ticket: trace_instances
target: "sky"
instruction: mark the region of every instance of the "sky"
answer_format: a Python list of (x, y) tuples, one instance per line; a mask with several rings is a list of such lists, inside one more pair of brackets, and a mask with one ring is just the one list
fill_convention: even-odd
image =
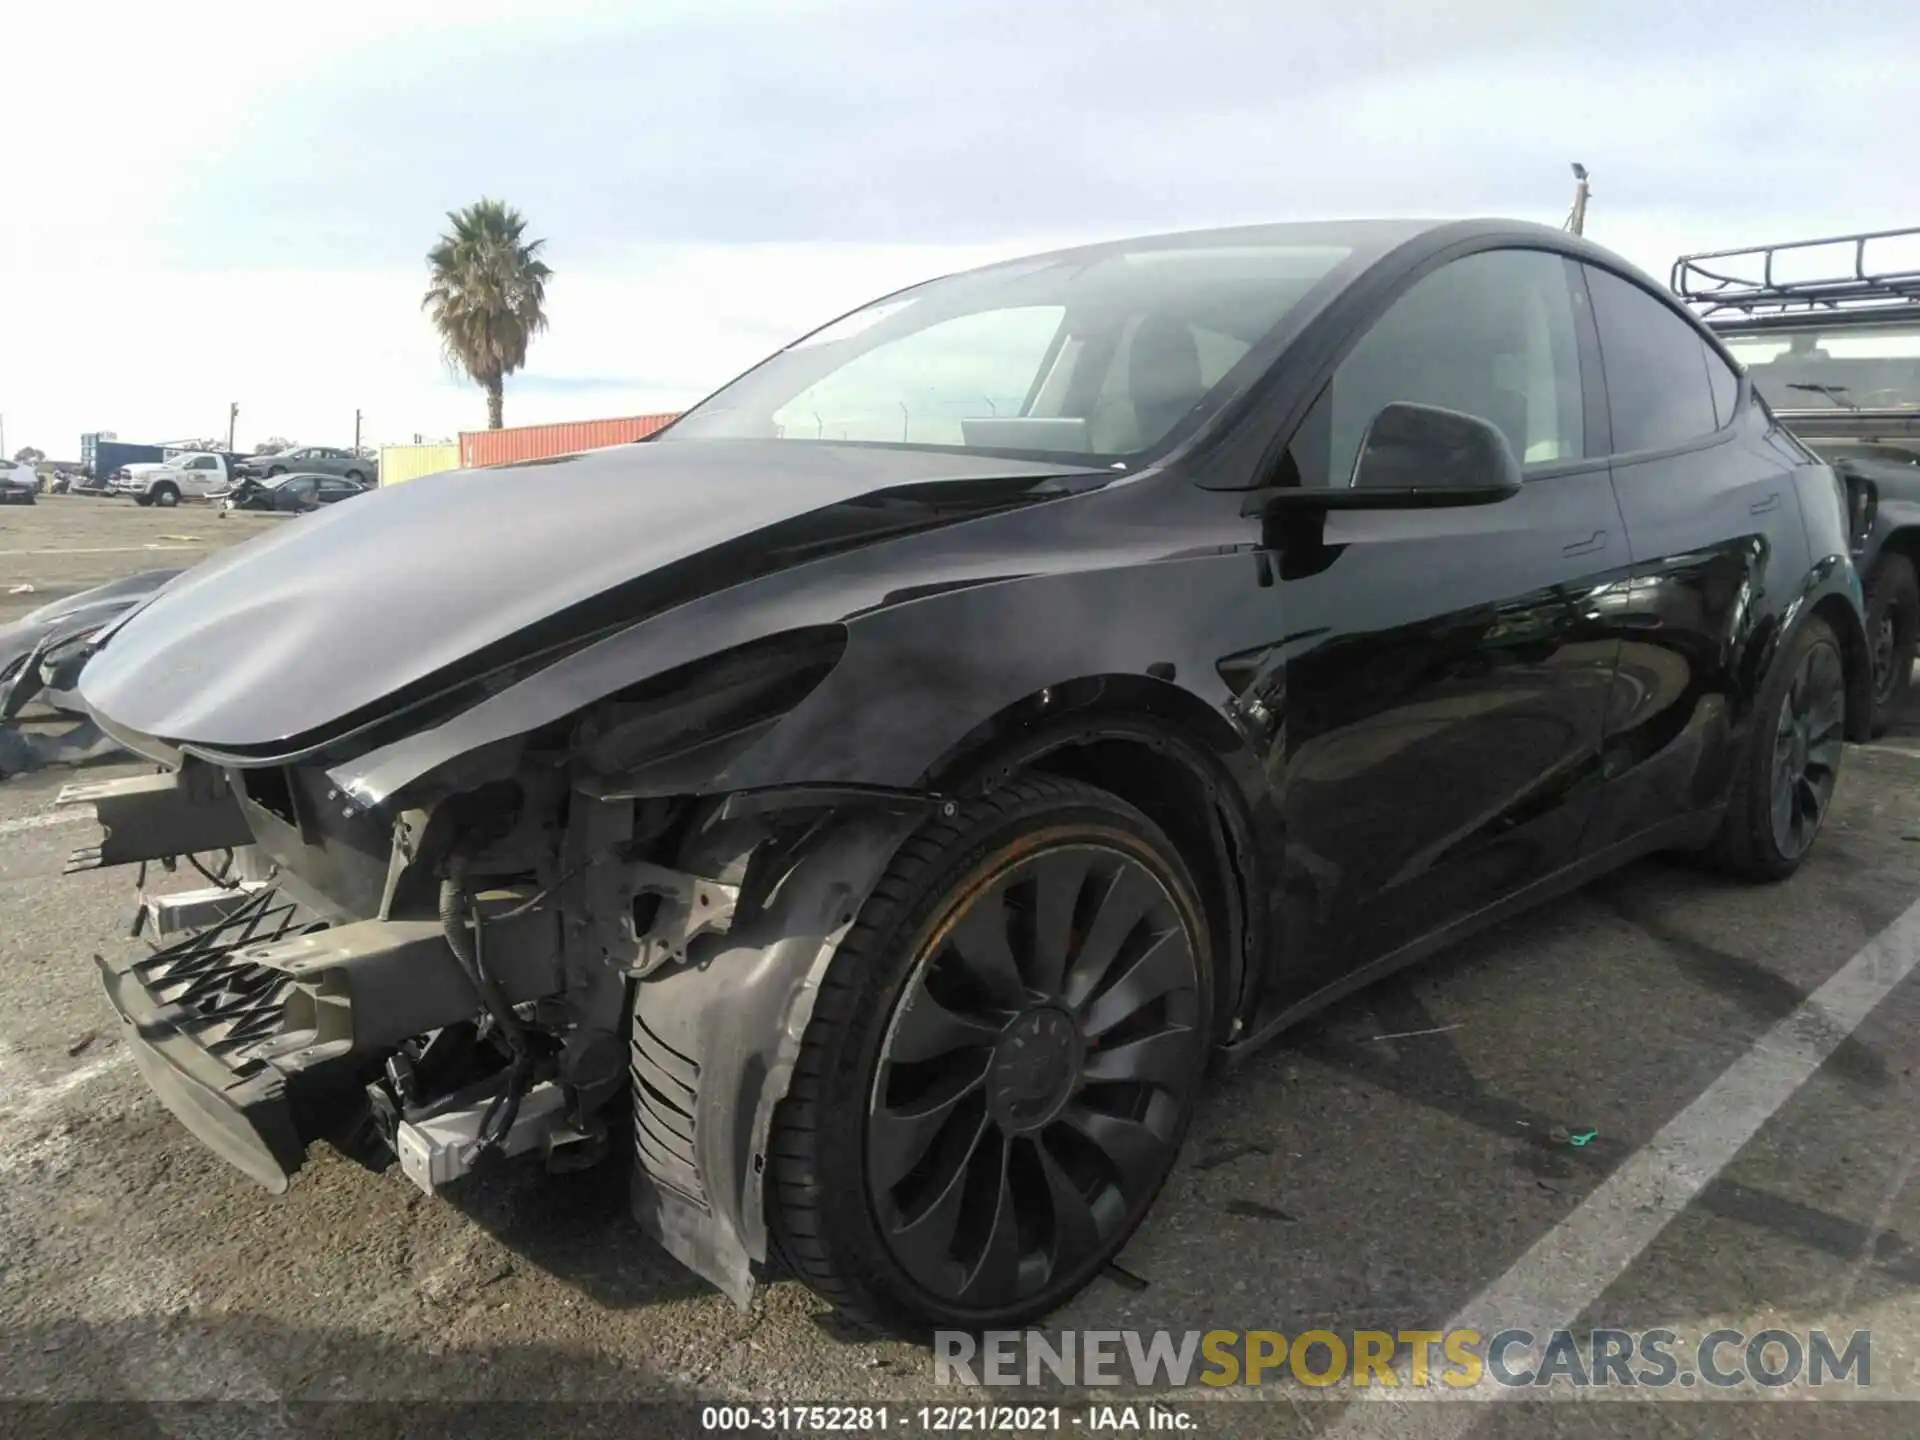
[(507, 424), (679, 410), (818, 322), (910, 281), (1063, 243), (1233, 223), (1374, 215), (1565, 217), (1577, 159), (1594, 177), (1586, 234), (1664, 279), (1677, 253), (1920, 223), (1912, 147), (1920, 126), (1920, 8), (1851, 0), (1810, 7), (1765, 0), (1340, 0), (1048, 0), (648, 0), (331, 0), (323, 7), (176, 0), (154, 7), (9, 6), (0, 26), (0, 419), (7, 453), (26, 444), (71, 459), (88, 429), (153, 441), (222, 433), (237, 401), (236, 442), (351, 443), (356, 409), (368, 444), (443, 437), (486, 423), (482, 392), (447, 368), (420, 307), (426, 255), (451, 209), (488, 195), (518, 206), (547, 245), (550, 326), (506, 389)]

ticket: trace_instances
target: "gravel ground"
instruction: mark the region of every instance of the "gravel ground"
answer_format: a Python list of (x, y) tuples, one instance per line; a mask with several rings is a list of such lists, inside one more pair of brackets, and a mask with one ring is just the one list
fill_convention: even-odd
[[(669, 1435), (696, 1427), (698, 1413), (621, 1409), (625, 1403), (713, 1398), (892, 1403), (896, 1427), (921, 1403), (1002, 1397), (936, 1386), (926, 1351), (847, 1336), (797, 1284), (773, 1284), (743, 1313), (678, 1267), (629, 1223), (621, 1168), (555, 1179), (519, 1166), (428, 1201), (403, 1180), (318, 1152), (284, 1198), (267, 1195), (202, 1151), (149, 1095), (118, 1042), (87, 957), (120, 942), (131, 889), (122, 873), (58, 876), (65, 856), (91, 835), (84, 818), (54, 808), (62, 775), (0, 785), (0, 1402), (96, 1402), (106, 1408), (0, 1404), (10, 1432), (158, 1434), (413, 1431), (451, 1416), (459, 1434), (544, 1428)], [(1677, 861), (1647, 861), (1369, 991), (1281, 1041), (1214, 1085), (1169, 1188), (1121, 1264), (1050, 1323), (1067, 1328), (1407, 1329), (1436, 1327), (1578, 1213), (1597, 1187), (1920, 896), (1920, 721), (1875, 746), (1852, 750), (1826, 834), (1801, 874), (1779, 887), (1734, 886)], [(1920, 1185), (1916, 1179), (1920, 980), (1907, 979), (1639, 1256), (1617, 1273), (1596, 1255), (1580, 1326), (1872, 1329), (1874, 1395), (1920, 1398)], [(1661, 1403), (1390, 1407), (1344, 1404), (1290, 1382), (1257, 1403), (1193, 1402), (1188, 1412), (1207, 1434), (1399, 1433), (1434, 1410), (1466, 1415), (1449, 1434), (1920, 1434), (1920, 1409), (1859, 1404)], [(0, 513), (0, 618), (122, 572), (187, 561), (279, 522), (57, 497)]]

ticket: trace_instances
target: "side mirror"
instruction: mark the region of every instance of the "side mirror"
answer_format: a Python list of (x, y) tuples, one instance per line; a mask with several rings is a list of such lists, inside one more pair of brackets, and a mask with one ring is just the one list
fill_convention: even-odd
[(1362, 440), (1351, 479), (1352, 490), (1384, 505), (1437, 506), (1471, 505), (1498, 502), (1519, 492), (1522, 482), (1521, 468), (1502, 430), (1484, 419), (1439, 407), (1397, 402), (1385, 406), (1373, 419)]
[(1263, 509), (1307, 511), (1457, 507), (1502, 502), (1521, 491), (1522, 470), (1503, 432), (1487, 420), (1445, 408), (1394, 401), (1378, 412), (1364, 433), (1348, 486), (1283, 488), (1265, 493)]

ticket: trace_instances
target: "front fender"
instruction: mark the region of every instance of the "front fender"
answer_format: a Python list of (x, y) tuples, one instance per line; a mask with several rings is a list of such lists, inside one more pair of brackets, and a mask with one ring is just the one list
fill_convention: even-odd
[[(729, 931), (696, 936), (685, 962), (656, 970), (637, 983), (633, 1002), (632, 1065), (636, 1152), (634, 1203), (636, 1217), (670, 1253), (745, 1307), (768, 1250), (764, 1174), (774, 1110), (785, 1096), (818, 992), (837, 947), (893, 854), (920, 818), (868, 810), (846, 815), (786, 859), (760, 903), (736, 911)], [(765, 837), (763, 826), (731, 821), (702, 832), (684, 850), (679, 867), (695, 875), (720, 874)]]

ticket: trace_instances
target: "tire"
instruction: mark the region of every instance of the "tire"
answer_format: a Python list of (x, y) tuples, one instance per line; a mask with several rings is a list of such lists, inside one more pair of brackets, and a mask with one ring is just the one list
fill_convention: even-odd
[(144, 493), (140, 493), (133, 496), (135, 504), (143, 508), (151, 506), (154, 502), (151, 495)]
[(277, 477), (286, 473), (285, 466), (270, 466), (266, 473), (267, 478)]
[(150, 502), (163, 508), (172, 508), (178, 504), (181, 495), (179, 489), (168, 481), (153, 488)]
[(358, 470), (351, 470), (345, 473), (344, 478), (349, 481), (359, 484), (365, 484), (363, 475)]
[[(1708, 855), (1722, 870), (1750, 880), (1771, 881), (1785, 878), (1799, 867), (1818, 835), (1837, 780), (1844, 748), (1846, 693), (1844, 658), (1837, 638), (1824, 621), (1812, 616), (1796, 630), (1774, 663), (1762, 687), (1735, 762), (1728, 808)], [(1781, 824), (1782, 789), (1787, 794), (1786, 823)]]
[(1891, 726), (1910, 692), (1916, 649), (1920, 644), (1920, 586), (1911, 561), (1901, 554), (1883, 554), (1866, 586), (1866, 625), (1874, 666), (1872, 736), (1882, 736)]
[(1058, 1307), (1108, 1266), (1148, 1210), (1177, 1157), (1208, 1060), (1212, 999), (1212, 948), (1194, 883), (1173, 844), (1146, 816), (1114, 795), (1076, 781), (1026, 775), (927, 822), (901, 846), (831, 961), (769, 1141), (769, 1207), (772, 1235), (785, 1267), (857, 1326), (921, 1338), (936, 1328), (981, 1329), (1015, 1326)]

